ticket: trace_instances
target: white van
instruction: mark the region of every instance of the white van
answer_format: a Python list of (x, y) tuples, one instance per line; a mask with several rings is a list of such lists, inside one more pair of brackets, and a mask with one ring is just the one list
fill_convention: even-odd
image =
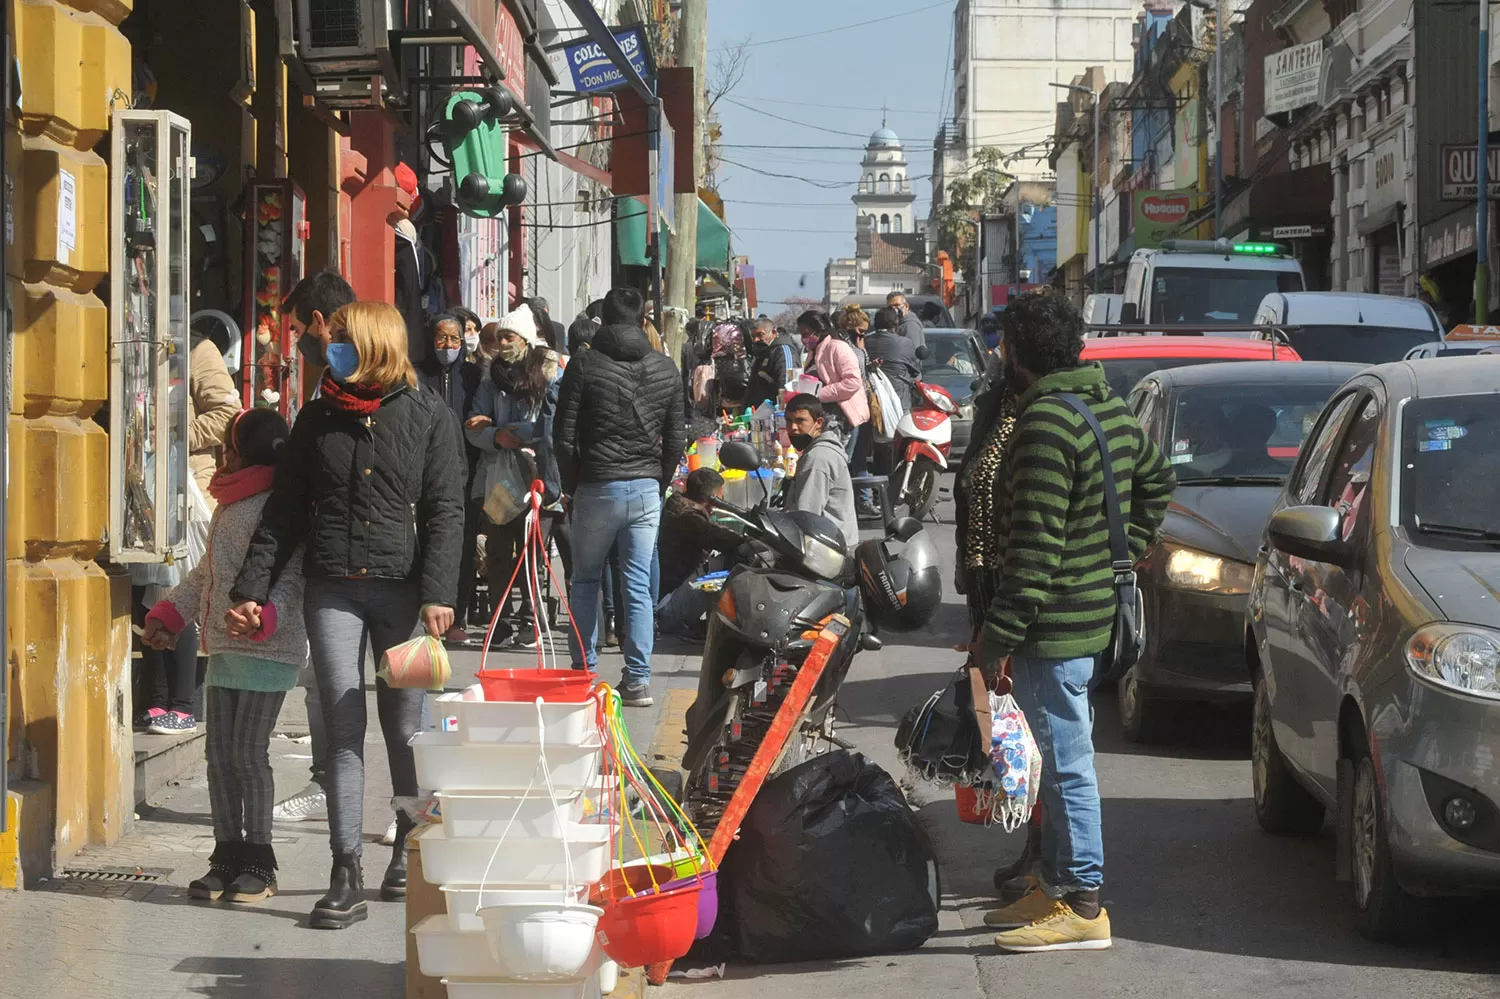
[(1161, 249), (1140, 249), (1133, 253), (1127, 269), (1120, 320), (1121, 325), (1164, 325), (1211, 328), (1216, 322), (1231, 326), (1249, 326), (1257, 308), (1269, 293), (1303, 291), (1305, 284), (1300, 264), (1282, 245), (1266, 243), (1233, 243), (1223, 239), (1215, 241), (1166, 240)]
[(1410, 298), (1362, 293), (1326, 292), (1279, 292), (1266, 295), (1253, 318), (1256, 325), (1275, 327), (1276, 331), (1255, 334), (1260, 337), (1279, 336), (1289, 343), (1305, 361), (1346, 361), (1373, 364), (1402, 360), (1413, 348), (1445, 338), (1442, 326), (1434, 310), (1426, 303)]
[(1116, 294), (1099, 293), (1087, 295), (1083, 308), (1084, 321), (1091, 326), (1105, 326), (1119, 323), (1124, 295)]

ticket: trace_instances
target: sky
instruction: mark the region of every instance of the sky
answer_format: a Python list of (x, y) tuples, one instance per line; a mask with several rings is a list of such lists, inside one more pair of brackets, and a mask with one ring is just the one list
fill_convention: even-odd
[[(926, 219), (929, 209), (933, 138), (945, 107), (951, 115), (951, 33), (953, 0), (731, 0), (709, 0), (709, 64), (724, 46), (748, 40), (749, 59), (743, 80), (716, 107), (723, 131), (718, 179), (736, 254), (748, 255), (756, 270), (761, 313), (776, 314), (787, 297), (822, 298), (827, 259), (854, 255), (854, 211), (852, 201), (868, 136), (881, 127), (882, 107), (889, 107), (888, 123), (905, 144), (918, 219)], [(817, 182), (767, 176), (756, 171), (793, 175)]]

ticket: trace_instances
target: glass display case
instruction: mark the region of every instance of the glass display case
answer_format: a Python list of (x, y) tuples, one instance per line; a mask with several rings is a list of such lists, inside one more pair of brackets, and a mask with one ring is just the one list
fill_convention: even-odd
[(276, 408), (291, 423), (303, 402), (303, 363), (281, 303), (304, 275), (305, 243), (309, 232), (304, 194), (292, 180), (254, 181), (246, 188), (245, 315), (242, 378), (244, 406)]
[(187, 554), (189, 420), (189, 203), (192, 166), (190, 122), (168, 111), (115, 111), (111, 135), (110, 390), (110, 558), (117, 562), (173, 562)]

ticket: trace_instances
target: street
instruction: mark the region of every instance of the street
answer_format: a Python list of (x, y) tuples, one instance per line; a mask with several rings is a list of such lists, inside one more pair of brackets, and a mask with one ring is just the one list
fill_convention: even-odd
[[(919, 784), (911, 797), (939, 847), (945, 898), (939, 933), (917, 952), (855, 961), (779, 966), (729, 966), (725, 981), (671, 983), (650, 993), (668, 999), (818, 995), (995, 997), (1076, 992), (1161, 999), (1202, 996), (1469, 999), (1500, 996), (1500, 922), (1483, 904), (1444, 905), (1434, 942), (1403, 949), (1364, 942), (1353, 929), (1348, 886), (1333, 882), (1331, 832), (1307, 841), (1274, 839), (1258, 831), (1251, 813), (1246, 711), (1190, 712), (1174, 745), (1142, 749), (1122, 740), (1110, 692), (1095, 695), (1107, 863), (1105, 899), (1114, 925), (1114, 949), (1097, 954), (1004, 956), (993, 950), (981, 919), (992, 903), (991, 870), (1019, 850), (1021, 837), (959, 823), (949, 793)], [(282, 892), (268, 903), (232, 911), (187, 899), (184, 890), (212, 848), (201, 765), (178, 783), (117, 847), (85, 853), (72, 867), (143, 867), (169, 870), (157, 884), (70, 884), (0, 898), (0, 996), (104, 998), (148, 988), (157, 997), (262, 995), (296, 999), (343, 995), (401, 997), (405, 981), (402, 907), (373, 901), (387, 852), (378, 843), (389, 787), (373, 713), (367, 740), (371, 779), (366, 801), (368, 922), (336, 934), (306, 929), (307, 910), (322, 891), (327, 869), (326, 824), (278, 825)], [(843, 734), (897, 775), (892, 737), (900, 716), (936, 689), (960, 660), (949, 647), (964, 627), (957, 594), (951, 594), (930, 628), (860, 656), (840, 699)], [(656, 708), (635, 714), (637, 748), (670, 746), (675, 738), (673, 714), (696, 681), (697, 660), (690, 649), (673, 643), (657, 657)], [(272, 742), (280, 793), (305, 782), (307, 746), (284, 738)], [(279, 730), (294, 737), (302, 727), (300, 695), (291, 696)], [(933, 530), (951, 560), (951, 504), (943, 503)], [(460, 676), (477, 667), (477, 653), (454, 655)], [(603, 665), (607, 680), (619, 659), (611, 654)], [(510, 652), (507, 665), (522, 665), (526, 654)]]

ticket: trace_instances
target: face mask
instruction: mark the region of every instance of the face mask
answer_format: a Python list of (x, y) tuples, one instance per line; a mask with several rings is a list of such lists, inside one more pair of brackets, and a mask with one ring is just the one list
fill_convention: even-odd
[(479, 335), (476, 333), (463, 336), (465, 349), (472, 353), (478, 351), (480, 340)]
[(530, 349), (529, 344), (521, 340), (505, 340), (499, 344), (498, 355), (501, 360), (509, 364), (517, 363), (525, 357)]
[(359, 366), (359, 357), (357, 349), (352, 343), (342, 342), (337, 342), (329, 345), (326, 351), (328, 365), (335, 379), (341, 382), (347, 381), (355, 373)]
[(327, 360), (322, 339), (310, 333), (305, 333), (299, 338), (297, 346), (299, 353), (309, 362), (316, 365), (327, 365)]
[(751, 349), (753, 354), (757, 356), (763, 356), (769, 353), (770, 348), (770, 344), (759, 341), (752, 341)]
[(437, 350), (437, 355), (440, 362), (444, 367), (453, 365), (459, 358), (462, 352), (460, 348), (445, 348)]
[(811, 435), (803, 434), (789, 434), (789, 440), (792, 446), (800, 453), (805, 453), (811, 446), (815, 439)]
[(806, 352), (811, 353), (815, 351), (820, 338), (813, 334), (803, 334), (802, 341)]

